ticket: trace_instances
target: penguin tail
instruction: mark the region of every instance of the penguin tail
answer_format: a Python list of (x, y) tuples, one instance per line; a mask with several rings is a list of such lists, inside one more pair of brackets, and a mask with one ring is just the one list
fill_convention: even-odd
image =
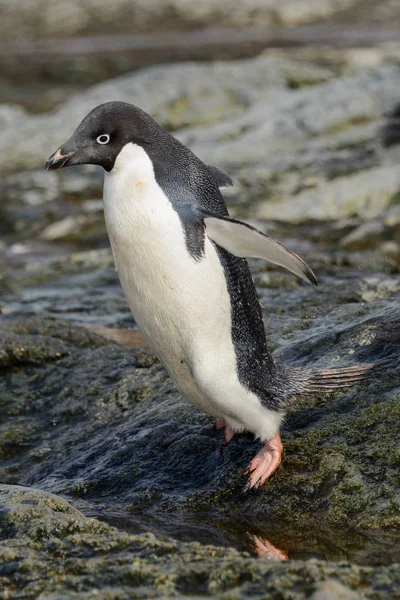
[(296, 379), (294, 395), (312, 395), (318, 393), (332, 393), (342, 388), (352, 387), (358, 383), (374, 379), (383, 375), (386, 370), (395, 365), (391, 359), (370, 363), (359, 364), (354, 366), (332, 369), (321, 370), (307, 369), (291, 369), (291, 379), (294, 383), (294, 374)]

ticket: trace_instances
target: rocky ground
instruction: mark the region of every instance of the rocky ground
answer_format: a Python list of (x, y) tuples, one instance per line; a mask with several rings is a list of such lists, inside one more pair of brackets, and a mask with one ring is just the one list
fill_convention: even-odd
[[(17, 105), (0, 105), (2, 174), (0, 211), (2, 304), (0, 321), (1, 485), (0, 581), (6, 598), (124, 598), (209, 595), (224, 598), (395, 598), (398, 592), (399, 530), (399, 402), (400, 282), (400, 139), (396, 107), (399, 103), (400, 48), (392, 44), (371, 49), (272, 51), (245, 61), (191, 63), (148, 68), (96, 85), (59, 104), (52, 113), (33, 114)], [(255, 493), (244, 495), (242, 471), (259, 446), (248, 436), (239, 436), (221, 453), (221, 434), (213, 432), (211, 419), (185, 404), (154, 357), (131, 332), (124, 336), (125, 347), (99, 335), (99, 327), (134, 331), (134, 323), (123, 298), (107, 244), (101, 205), (101, 174), (92, 168), (45, 173), (42, 168), (49, 154), (69, 136), (77, 123), (95, 104), (116, 98), (140, 104), (204, 159), (229, 170), (238, 185), (224, 192), (232, 214), (251, 221), (301, 254), (317, 274), (321, 286), (316, 290), (283, 271), (255, 260), (250, 263), (264, 309), (265, 326), (276, 358), (288, 364), (335, 366), (388, 358), (392, 364), (379, 379), (327, 398), (298, 399), (283, 427), (284, 462), (269, 484)], [(268, 547), (267, 540), (289, 556), (289, 563), (251, 557), (243, 551)]]
[(289, 570), (285, 564), (252, 558), (235, 550), (194, 543), (182, 543), (166, 538), (157, 538), (149, 533), (134, 535), (122, 532), (96, 520), (88, 518), (58, 496), (16, 486), (0, 486), (1, 501), (9, 509), (2, 518), (3, 540), (0, 544), (0, 580), (4, 590), (12, 590), (3, 597), (89, 600), (97, 599), (163, 598), (167, 597), (188, 598), (212, 597), (225, 598), (269, 598), (273, 599), (310, 597), (314, 600), (337, 598), (345, 600), (356, 600), (362, 597), (354, 589), (362, 588), (371, 598), (384, 598), (395, 587), (400, 585), (399, 571), (395, 568), (367, 568), (343, 563), (339, 565), (316, 560), (302, 561), (291, 561)]
[(115, 33), (152, 32), (191, 29), (216, 25), (240, 27), (257, 24), (258, 26), (320, 22), (334, 18), (340, 21), (362, 21), (371, 22), (387, 21), (399, 17), (398, 4), (393, 0), (373, 0), (368, 4), (368, 8), (357, 0), (324, 0), (299, 3), (295, 0), (283, 0), (278, 3), (273, 0), (243, 0), (239, 5), (233, 0), (225, 0), (217, 4), (211, 0), (196, 3), (189, 0), (136, 0), (132, 2), (125, 0), (116, 0), (111, 3), (106, 3), (102, 0), (91, 0), (84, 3), (75, 0), (71, 0), (66, 4), (55, 3), (49, 4), (43, 0), (30, 0), (29, 4), (22, 0), (1, 0), (0, 5), (4, 26), (3, 40), (13, 40), (17, 38), (35, 39), (60, 38), (85, 34), (108, 34), (111, 26)]

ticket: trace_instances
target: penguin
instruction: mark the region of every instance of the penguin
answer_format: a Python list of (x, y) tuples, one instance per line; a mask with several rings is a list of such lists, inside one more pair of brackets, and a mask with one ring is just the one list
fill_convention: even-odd
[(116, 267), (127, 302), (141, 332), (169, 373), (176, 386), (187, 400), (216, 419), (216, 428), (224, 427), (226, 444), (236, 432), (250, 431), (264, 444), (243, 474), (248, 478), (245, 490), (255, 489), (263, 485), (279, 466), (282, 458), (281, 425), (289, 405), (297, 395), (331, 392), (341, 387), (351, 386), (365, 377), (373, 362), (344, 368), (321, 370), (285, 366), (275, 362), (268, 348), (259, 300), (246, 258), (257, 257), (283, 267), (312, 285), (318, 285), (312, 269), (296, 254), (279, 242), (248, 224), (230, 217), (219, 188), (234, 185), (230, 176), (218, 167), (207, 165), (140, 108), (124, 102), (110, 102), (97, 106), (84, 118), (70, 138), (51, 155), (46, 165), (48, 171), (83, 164), (99, 165), (105, 172), (103, 194), (105, 221)]

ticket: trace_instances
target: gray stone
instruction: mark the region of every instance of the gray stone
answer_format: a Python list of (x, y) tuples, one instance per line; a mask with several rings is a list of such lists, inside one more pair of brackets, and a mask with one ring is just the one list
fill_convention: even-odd
[(89, 214), (82, 214), (75, 217), (68, 216), (61, 220), (53, 223), (44, 228), (40, 234), (41, 238), (48, 241), (64, 240), (80, 242), (84, 241), (93, 241), (96, 239), (104, 239), (106, 236), (106, 229), (102, 210), (102, 206), (98, 207), (96, 203), (88, 212)]
[[(365, 220), (370, 220), (377, 216), (390, 206), (396, 199), (400, 191), (400, 172), (396, 166), (388, 166), (362, 171), (353, 175), (322, 183), (310, 191), (303, 191), (283, 202), (271, 202), (260, 205), (256, 215), (260, 218), (287, 221), (293, 223), (302, 223), (312, 220), (335, 220), (357, 216)], [(368, 226), (370, 230), (373, 226), (370, 222)]]
[[(331, 81), (305, 89), (291, 90), (285, 88), (285, 71), (288, 67), (286, 60), (280, 70), (280, 61), (262, 56), (252, 60), (207, 64), (182, 64), (150, 68), (103, 83), (73, 97), (53, 114), (43, 116), (35, 115), (20, 119), (19, 128), (4, 126), (0, 142), (3, 157), (0, 161), (0, 171), (13, 171), (23, 168), (35, 168), (45, 161), (50, 152), (69, 137), (77, 124), (94, 106), (102, 102), (118, 99), (134, 103), (142, 107), (164, 125), (173, 129), (180, 129), (178, 136), (208, 162), (234, 167), (252, 163), (282, 160), (293, 162), (293, 156), (303, 158), (305, 153), (311, 153), (310, 163), (321, 149), (315, 147), (321, 135), (331, 136), (336, 132), (344, 133), (338, 143), (359, 141), (355, 124), (373, 122), (378, 119), (398, 101), (399, 70), (394, 67), (384, 67), (361, 75)], [(371, 138), (372, 130), (366, 135)]]
[[(152, 67), (102, 83), (74, 96), (53, 114), (19, 117), (18, 129), (10, 116), (9, 122), (4, 118), (1, 147), (8, 154), (0, 164), (0, 170), (14, 171), (24, 168), (36, 168), (45, 163), (49, 154), (69, 137), (81, 119), (96, 105), (111, 100), (119, 100), (133, 103), (142, 107), (164, 125), (174, 129), (188, 125), (202, 125), (215, 122), (232, 114), (245, 110), (257, 98), (264, 97), (270, 88), (274, 89), (285, 86), (285, 78), (280, 72), (278, 62), (264, 56), (250, 61), (217, 62), (212, 64), (190, 63)], [(13, 116), (14, 107), (9, 108)]]
[[(273, 0), (245, 0), (239, 4), (233, 0), (223, 0), (216, 5), (213, 0), (203, 0), (200, 4), (187, 0), (115, 0), (111, 3), (106, 3), (102, 0), (91, 0), (83, 3), (78, 0), (70, 0), (67, 5), (58, 0), (49, 5), (43, 0), (35, 0), (27, 3), (22, 0), (2, 0), (0, 7), (5, 39), (13, 40), (26, 38), (31, 39), (56, 38), (86, 34), (109, 33), (111, 27), (114, 33), (124, 33), (189, 29), (214, 25), (241, 27), (249, 25), (265, 26), (266, 25), (308, 23), (337, 17), (350, 19), (355, 22), (366, 17), (364, 12), (356, 0), (327, 0), (300, 2), (293, 0), (284, 0), (278, 4)], [(377, 5), (373, 4), (368, 11), (369, 18), (394, 19), (399, 16), (397, 3), (387, 0), (383, 0)]]
[(377, 246), (377, 245), (382, 239), (385, 233), (384, 223), (380, 220), (376, 220), (365, 223), (358, 227), (342, 239), (341, 244), (344, 248), (355, 249), (372, 248)]
[(386, 253), (397, 254), (398, 242), (400, 242), (400, 205), (395, 204), (388, 210), (384, 212), (374, 219), (360, 225), (345, 236), (341, 241), (342, 247), (354, 250), (380, 248)]
[(334, 579), (329, 579), (317, 585), (317, 589), (310, 598), (310, 600), (361, 600), (362, 597), (358, 593), (348, 589)]

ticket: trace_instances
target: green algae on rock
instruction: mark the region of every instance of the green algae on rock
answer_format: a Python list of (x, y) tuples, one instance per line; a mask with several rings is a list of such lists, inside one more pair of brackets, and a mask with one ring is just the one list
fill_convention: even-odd
[(236, 550), (195, 543), (181, 543), (168, 538), (158, 538), (149, 533), (138, 535), (124, 533), (95, 519), (86, 517), (59, 496), (38, 490), (15, 486), (0, 485), (0, 582), (5, 598), (12, 600), (42, 598), (50, 599), (95, 600), (172, 597), (252, 598), (263, 598), (295, 600), (325, 598), (326, 590), (339, 590), (343, 597), (353, 600), (358, 589), (364, 598), (383, 598), (400, 588), (400, 571), (396, 566), (374, 568), (312, 560), (283, 563), (261, 558), (257, 559)]

